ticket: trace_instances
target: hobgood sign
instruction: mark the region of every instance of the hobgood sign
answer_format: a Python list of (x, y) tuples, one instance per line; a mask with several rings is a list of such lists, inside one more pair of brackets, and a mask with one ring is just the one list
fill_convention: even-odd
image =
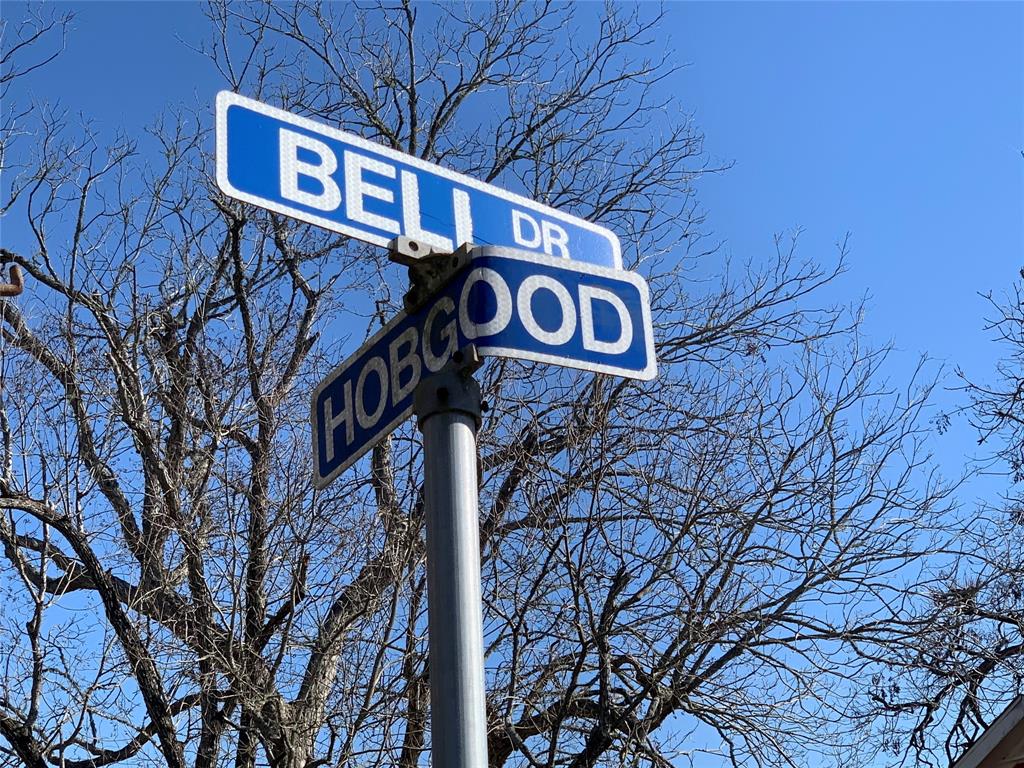
[(400, 152), (230, 92), (219, 92), (217, 99), (217, 178), (219, 187), (231, 197), (384, 247), (399, 234), (430, 245), (437, 251), (452, 252), (464, 243), (500, 245), (620, 269), (621, 263), (619, 239), (607, 229), (520, 196)]
[(315, 486), (322, 488), (411, 413), (414, 390), (421, 380), (444, 367), (456, 351), (474, 343), (480, 355), (524, 359), (647, 380), (656, 374), (647, 285), (639, 275), (494, 247), (475, 248), (471, 263), (416, 313), (399, 315), (321, 383), (311, 396)]

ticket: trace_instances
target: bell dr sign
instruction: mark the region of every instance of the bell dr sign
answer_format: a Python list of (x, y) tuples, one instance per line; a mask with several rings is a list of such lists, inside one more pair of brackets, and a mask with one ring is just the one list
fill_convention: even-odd
[(400, 235), (428, 244), (437, 251), (451, 252), (464, 243), (504, 246), (621, 270), (621, 252), (618, 238), (608, 229), (485, 183), (359, 137), (224, 90), (218, 94), (216, 111), (217, 179), (219, 187), (231, 197), (380, 246)]

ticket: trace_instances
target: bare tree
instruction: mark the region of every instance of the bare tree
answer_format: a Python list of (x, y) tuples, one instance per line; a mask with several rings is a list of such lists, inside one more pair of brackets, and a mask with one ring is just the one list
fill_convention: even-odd
[(986, 324), (1005, 351), (993, 383), (981, 383), (958, 371), (968, 403), (964, 410), (979, 435), (978, 444), (992, 449), (980, 468), (986, 472), (1005, 473), (1010, 485), (998, 502), (981, 502), (959, 534), (959, 554), (944, 563), (908, 618), (908, 629), (887, 646), (885, 669), (874, 676), (871, 696), (887, 719), (884, 735), (894, 755), (910, 754), (919, 764), (945, 766), (956, 761), (1015, 696), (1024, 692), (1024, 502), (1019, 489), (1024, 476), (1024, 296), (1019, 282), (1000, 300), (987, 296), (995, 316)]
[[(709, 168), (694, 123), (655, 87), (672, 70), (652, 41), (660, 19), (656, 10), (609, 5), (600, 15), (564, 4), (508, 2), (462, 6), (223, 3), (210, 5), (210, 55), (227, 86), (607, 224), (622, 237), (626, 260), (652, 283), (660, 377), (651, 385), (495, 361), (480, 376), (491, 407), (481, 431), (481, 523), (490, 761), (493, 766), (676, 765), (712, 751), (736, 766), (844, 762), (857, 740), (850, 709), (869, 662), (856, 649), (886, 639), (901, 592), (938, 534), (947, 491), (929, 475), (919, 419), (929, 383), (892, 387), (878, 373), (885, 353), (862, 346), (854, 313), (820, 306), (816, 292), (842, 269), (845, 245), (831, 269), (800, 261), (785, 239), (762, 259), (731, 267), (704, 235), (692, 185)], [(149, 136), (102, 147), (87, 132), (37, 112), (38, 154), (8, 191), (23, 202), (34, 246), (0, 254), (26, 272), (25, 294), (0, 301), (3, 389), (1, 538), (9, 567), (0, 579), (8, 605), (0, 624), (5, 670), (0, 698), (0, 730), (7, 752), (33, 767), (129, 765), (416, 766), (427, 761), (429, 719), (419, 449), (414, 427), (406, 425), (325, 491), (313, 492), (308, 464), (308, 390), (396, 307), (402, 278), (377, 250), (225, 199), (212, 183), (208, 115), (168, 115)]]

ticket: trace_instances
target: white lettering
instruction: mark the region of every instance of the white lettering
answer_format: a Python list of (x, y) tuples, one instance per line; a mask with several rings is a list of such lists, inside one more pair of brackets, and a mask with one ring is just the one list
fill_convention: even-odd
[[(592, 286), (579, 285), (580, 303), (580, 316), (582, 329), (583, 345), (586, 350), (610, 354), (620, 354), (628, 349), (632, 342), (633, 329), (630, 315), (623, 301), (612, 292)], [(618, 339), (612, 342), (600, 341), (595, 338), (592, 305), (593, 300), (602, 301), (612, 306), (618, 314), (620, 323), (620, 334)]]
[[(550, 277), (539, 275), (531, 275), (523, 281), (517, 293), (517, 307), (521, 321), (526, 329), (535, 339), (550, 345), (562, 345), (572, 338), (576, 328), (577, 320), (572, 298), (565, 287)], [(532, 297), (538, 289), (545, 289), (554, 294), (560, 306), (561, 316), (559, 327), (553, 331), (547, 331), (538, 324), (534, 316), (532, 306)]]
[(344, 408), (339, 412), (335, 413), (333, 409), (333, 398), (326, 398), (323, 403), (323, 421), (326, 427), (325, 441), (326, 453), (326, 460), (329, 464), (334, 460), (335, 454), (334, 431), (341, 423), (345, 423), (345, 443), (347, 447), (354, 441), (354, 428), (352, 418), (352, 389), (350, 380), (343, 383), (343, 396)]
[(469, 195), (463, 190), (455, 188), (453, 192), (453, 204), (456, 240), (458, 246), (473, 242), (473, 223), (469, 201)]
[(432, 372), (437, 372), (446, 364), (455, 350), (457, 340), (455, 323), (452, 319), (445, 325), (441, 332), (441, 340), (447, 340), (446, 347), (440, 355), (434, 355), (431, 345), (434, 323), (438, 315), (442, 312), (449, 316), (454, 312), (455, 308), (454, 302), (448, 297), (442, 297), (432, 306), (425, 319), (422, 340), (422, 352), (425, 365)]
[[(376, 356), (369, 359), (364, 365), (357, 380), (355, 396), (355, 406), (357, 421), (362, 428), (369, 429), (376, 425), (386, 405), (388, 390), (388, 376), (385, 364), (382, 358)], [(375, 372), (380, 382), (379, 400), (373, 412), (368, 414), (365, 407), (364, 396), (364, 388), (368, 372)]]
[(419, 200), (418, 180), (414, 173), (402, 170), (401, 175), (402, 199), (402, 208), (404, 228), (404, 234), (408, 237), (428, 244), (440, 251), (447, 252), (453, 251), (453, 246), (450, 239), (422, 228)]
[[(421, 373), (421, 362), (416, 353), (416, 348), (418, 344), (418, 330), (414, 327), (410, 327), (404, 331), (389, 344), (389, 355), (391, 378), (392, 403), (396, 406), (419, 384)], [(399, 384), (403, 370), (411, 370), (410, 380), (403, 386)], [(398, 355), (398, 350), (404, 344), (408, 344), (408, 349), (404, 356)]]
[[(281, 195), (287, 199), (319, 210), (330, 211), (335, 210), (341, 204), (341, 193), (337, 183), (330, 177), (338, 167), (337, 158), (329, 146), (318, 140), (302, 134), (281, 128), (279, 134), (279, 168)], [(316, 194), (298, 189), (299, 175), (315, 179), (323, 188), (322, 193)], [(298, 152), (300, 148), (315, 153), (319, 158), (319, 163), (315, 164), (298, 160)]]
[[(540, 228), (535, 220), (527, 214), (514, 208), (512, 212), (513, 230), (513, 237), (516, 243), (527, 248), (538, 248), (541, 244), (541, 232)], [(528, 225), (533, 232), (528, 238), (522, 229), (524, 224)]]
[[(469, 339), (474, 339), (480, 336), (489, 336), (500, 332), (506, 328), (512, 316), (512, 304), (510, 291), (502, 276), (493, 270), (481, 267), (473, 270), (466, 279), (460, 296), (459, 321), (464, 334)], [(477, 281), (487, 283), (495, 293), (497, 304), (494, 317), (485, 323), (477, 323), (470, 320), (468, 310), (469, 291)]]
[(554, 255), (553, 251), (553, 247), (558, 247), (561, 257), (566, 259), (570, 258), (568, 246), (568, 236), (565, 230), (560, 226), (544, 219), (541, 223), (543, 244), (543, 248), (544, 252), (550, 255)]
[(389, 203), (394, 203), (394, 192), (390, 189), (375, 185), (363, 180), (362, 173), (366, 170), (391, 178), (396, 178), (396, 170), (394, 166), (350, 151), (344, 151), (344, 173), (346, 193), (346, 216), (351, 220), (395, 234), (401, 234), (401, 229), (398, 221), (365, 211), (363, 197), (371, 197)]

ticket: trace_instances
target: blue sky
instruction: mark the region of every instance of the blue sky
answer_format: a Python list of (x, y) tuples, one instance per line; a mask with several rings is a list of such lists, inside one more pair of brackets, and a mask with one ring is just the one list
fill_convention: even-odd
[[(1006, 291), (1024, 261), (1024, 3), (700, 3), (669, 6), (679, 25), (671, 40), (688, 67), (675, 78), (681, 98), (706, 134), (706, 148), (712, 156), (735, 163), (729, 172), (703, 180), (700, 193), (711, 227), (737, 257), (770, 249), (772, 233), (803, 227), (801, 251), (806, 256), (829, 259), (838, 240), (850, 232), (850, 270), (834, 288), (839, 301), (869, 296), (864, 328), (871, 343), (895, 343), (890, 368), (894, 381), (905, 378), (922, 353), (978, 379), (989, 377), (999, 350), (982, 327), (989, 305), (977, 294)], [(975, 437), (961, 417), (932, 445), (949, 475), (956, 472), (965, 455), (976, 454)], [(974, 482), (965, 489), (964, 502), (995, 491), (1000, 481)], [(937, 405), (950, 411), (963, 402), (957, 393), (939, 392)]]
[(1016, 276), (1024, 249), (1024, 156), (1024, 5), (998, 4), (771, 4), (675, 5), (672, 10), (682, 21), (675, 45), (692, 65), (678, 77), (683, 101), (695, 109), (712, 155), (736, 162), (730, 172), (704, 181), (701, 198), (710, 212), (712, 226), (738, 254), (765, 248), (769, 233), (794, 226), (806, 227), (806, 251), (824, 252), (847, 231), (852, 232), (853, 259), (845, 285), (851, 294), (867, 289), (873, 297), (867, 327), (878, 340), (892, 335), (900, 348), (970, 365), (983, 336), (978, 334), (983, 305), (973, 293), (1001, 288)]
[[(706, 136), (705, 149), (715, 161), (733, 164), (729, 171), (700, 180), (697, 191), (714, 235), (723, 241), (723, 252), (742, 260), (771, 252), (774, 234), (802, 227), (800, 254), (832, 264), (838, 240), (851, 233), (849, 271), (828, 291), (827, 300), (846, 303), (869, 296), (864, 330), (873, 345), (896, 344), (887, 369), (895, 384), (905, 380), (923, 353), (978, 380), (990, 377), (999, 349), (983, 329), (988, 304), (977, 294), (1007, 290), (1024, 261), (1024, 3), (671, 3), (661, 35), (673, 61), (687, 65), (661, 86), (676, 96)], [(35, 96), (92, 119), (103, 131), (136, 133), (168, 105), (185, 102), (212, 121), (214, 98), (222, 84), (209, 61), (186, 46), (197, 44), (206, 24), (197, 3), (60, 3), (78, 14), (65, 54), (25, 83)], [(976, 449), (974, 436), (961, 416), (946, 435), (935, 435), (932, 447), (948, 475), (955, 475)], [(28, 246), (28, 234), (13, 216), (0, 224), (4, 247)], [(963, 502), (992, 496), (1004, 482), (990, 476), (965, 486)], [(964, 401), (957, 392), (940, 391), (935, 406), (951, 412)], [(14, 21), (25, 6), (5, 1), (2, 16)]]

